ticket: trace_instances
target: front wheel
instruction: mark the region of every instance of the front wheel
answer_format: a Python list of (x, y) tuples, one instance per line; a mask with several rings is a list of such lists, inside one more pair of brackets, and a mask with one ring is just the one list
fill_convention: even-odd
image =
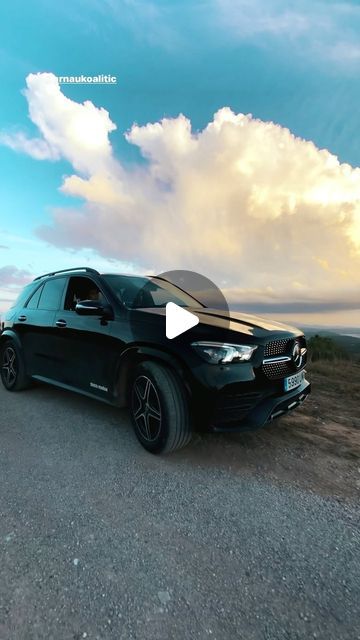
[(184, 447), (191, 439), (191, 429), (188, 403), (184, 387), (171, 370), (155, 362), (147, 361), (137, 366), (131, 379), (129, 391), (129, 405), (131, 417), (136, 436), (145, 449), (155, 454), (166, 453)]
[(8, 391), (17, 391), (22, 390), (30, 386), (31, 382), (30, 378), (26, 375), (24, 362), (19, 349), (13, 340), (8, 340), (0, 346), (0, 372), (3, 385)]

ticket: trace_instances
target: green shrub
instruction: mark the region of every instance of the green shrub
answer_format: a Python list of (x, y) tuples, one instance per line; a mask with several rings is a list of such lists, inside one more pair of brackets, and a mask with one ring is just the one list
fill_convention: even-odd
[(344, 360), (349, 360), (350, 358), (349, 354), (332, 339), (329, 337), (314, 335), (308, 341), (309, 354), (311, 361), (326, 360), (332, 361), (337, 359)]

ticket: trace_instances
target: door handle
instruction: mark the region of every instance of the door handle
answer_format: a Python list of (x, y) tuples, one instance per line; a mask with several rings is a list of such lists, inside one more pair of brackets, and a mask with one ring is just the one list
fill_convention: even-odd
[(26, 321), (27, 317), (25, 315), (21, 315), (18, 317), (18, 321), (22, 322)]
[(57, 320), (55, 324), (56, 324), (57, 327), (63, 328), (67, 326), (67, 324), (65, 320), (59, 319), (61, 320)]

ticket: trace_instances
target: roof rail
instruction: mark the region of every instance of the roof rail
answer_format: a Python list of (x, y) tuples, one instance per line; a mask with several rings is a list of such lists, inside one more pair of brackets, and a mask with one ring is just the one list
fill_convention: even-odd
[(34, 281), (48, 276), (52, 276), (60, 273), (64, 273), (76, 271), (83, 271), (92, 273), (98, 275), (100, 275), (98, 271), (92, 268), (86, 267), (75, 267), (77, 268), (72, 268), (54, 271), (49, 273), (44, 274), (35, 278), (34, 277)]

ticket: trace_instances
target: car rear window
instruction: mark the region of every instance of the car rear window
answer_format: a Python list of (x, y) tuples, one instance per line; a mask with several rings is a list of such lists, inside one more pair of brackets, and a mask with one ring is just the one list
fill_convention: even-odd
[(24, 287), (18, 296), (15, 300), (10, 307), (11, 308), (20, 307), (24, 306), (26, 302), (30, 296), (33, 290), (37, 287), (37, 283), (32, 282)]

